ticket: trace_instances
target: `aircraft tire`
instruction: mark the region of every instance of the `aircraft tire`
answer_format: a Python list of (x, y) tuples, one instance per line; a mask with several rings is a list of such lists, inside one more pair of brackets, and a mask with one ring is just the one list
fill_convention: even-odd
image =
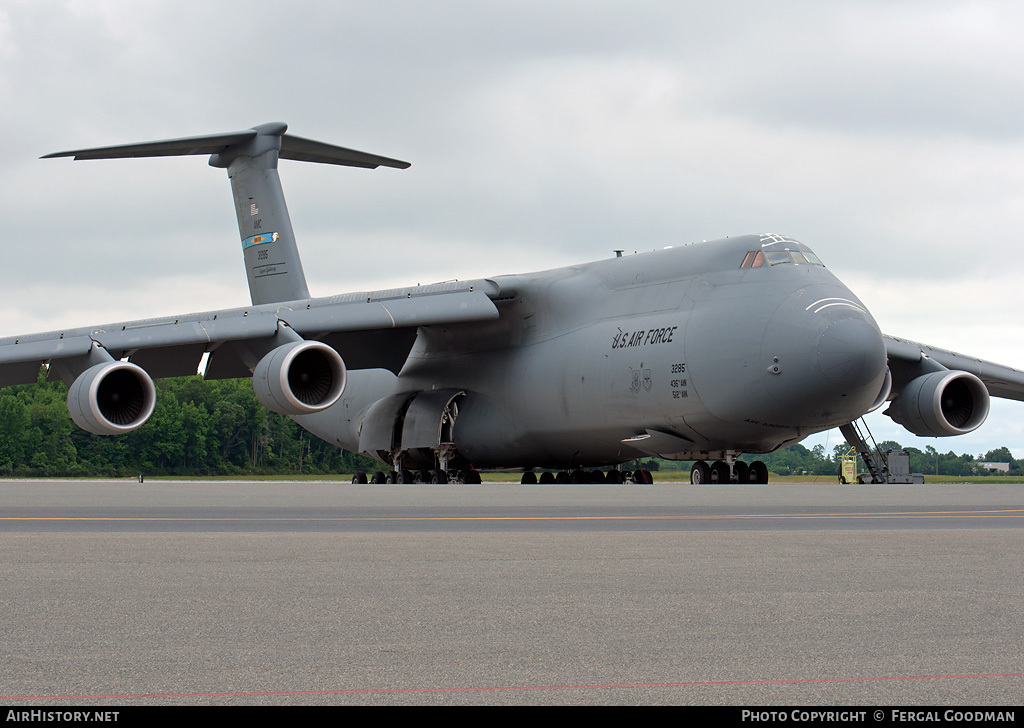
[(385, 478), (385, 485), (391, 485), (395, 484), (400, 479), (400, 475), (395, 473), (394, 471), (389, 471)]
[(380, 471), (376, 471), (373, 476), (372, 481), (373, 484), (385, 484), (385, 478), (384, 474)]
[(722, 461), (715, 461), (711, 466), (711, 482), (719, 484), (729, 484), (731, 474), (728, 464)]
[(691, 469), (690, 483), (694, 485), (704, 485), (711, 482), (711, 469), (705, 461), (700, 460), (694, 463)]
[(447, 484), (449, 481), (448, 476), (446, 472), (440, 469), (435, 469), (431, 474), (431, 476), (428, 482), (432, 484)]
[(537, 483), (537, 477), (535, 473), (530, 471), (524, 473), (521, 479), (521, 484), (528, 485), (532, 485)]
[(468, 470), (464, 472), (464, 482), (467, 484), (480, 485), (482, 482), (480, 474), (476, 471), (472, 470)]
[(548, 471), (543, 471), (545, 472), (540, 473), (538, 480), (540, 484), (550, 485), (556, 483), (554, 474)]
[(768, 473), (767, 466), (761, 461), (756, 461), (750, 464), (750, 482), (756, 484), (768, 484)]
[(735, 460), (733, 467), (733, 473), (735, 476), (735, 481), (739, 484), (750, 484), (750, 472), (749, 467), (745, 461)]
[(364, 473), (357, 473), (353, 475), (352, 484), (362, 485), (367, 483), (367, 475)]

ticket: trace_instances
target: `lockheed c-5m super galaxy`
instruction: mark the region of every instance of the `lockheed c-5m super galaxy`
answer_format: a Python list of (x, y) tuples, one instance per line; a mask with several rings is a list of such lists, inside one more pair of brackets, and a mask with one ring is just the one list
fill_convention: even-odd
[(747, 235), (532, 273), (313, 298), (307, 288), (277, 170), (279, 158), (360, 167), (409, 167), (403, 162), (289, 135), (284, 123), (268, 123), (245, 131), (48, 154), (89, 159), (203, 154), (229, 175), (252, 304), (243, 307), (0, 339), (0, 385), (33, 382), (43, 365), (69, 385), (68, 408), (77, 425), (96, 434), (119, 434), (143, 425), (155, 407), (154, 378), (195, 374), (203, 362), (205, 378), (251, 377), (258, 400), (330, 442), (385, 463), (374, 480), (479, 482), (478, 467), (545, 469), (544, 482), (609, 467), (605, 482), (622, 482), (622, 465), (649, 455), (695, 461), (690, 482), (768, 482), (764, 463), (738, 460), (740, 453), (766, 453), (835, 426), (851, 437), (851, 423), (878, 407), (915, 435), (944, 436), (971, 432), (986, 420), (990, 396), (1024, 400), (1022, 371), (884, 335), (861, 301), (804, 244), (780, 235)]

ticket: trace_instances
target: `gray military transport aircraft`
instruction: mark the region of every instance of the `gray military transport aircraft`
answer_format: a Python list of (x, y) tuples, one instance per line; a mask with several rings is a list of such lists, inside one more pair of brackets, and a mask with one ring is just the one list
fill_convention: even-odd
[(632, 476), (622, 465), (646, 456), (694, 460), (690, 482), (767, 483), (766, 465), (738, 460), (740, 453), (768, 453), (835, 426), (854, 439), (853, 422), (889, 401), (887, 414), (917, 436), (949, 436), (971, 432), (986, 420), (990, 396), (1024, 400), (1024, 372), (882, 334), (870, 313), (805, 244), (776, 234), (747, 235), (532, 273), (314, 298), (308, 292), (277, 169), (279, 158), (369, 168), (408, 168), (408, 163), (289, 135), (283, 123), (267, 123), (244, 131), (47, 154), (90, 159), (210, 154), (209, 165), (228, 169), (252, 305), (232, 309), (126, 322), (0, 339), (0, 386), (34, 382), (42, 366), (69, 385), (68, 408), (75, 423), (93, 434), (119, 434), (143, 425), (155, 407), (154, 378), (196, 374), (204, 360), (206, 379), (251, 377), (258, 400), (328, 441), (385, 463), (373, 482), (480, 482), (476, 467), (509, 467), (526, 469), (523, 482), (537, 482), (533, 469), (544, 469), (540, 482), (620, 482)]

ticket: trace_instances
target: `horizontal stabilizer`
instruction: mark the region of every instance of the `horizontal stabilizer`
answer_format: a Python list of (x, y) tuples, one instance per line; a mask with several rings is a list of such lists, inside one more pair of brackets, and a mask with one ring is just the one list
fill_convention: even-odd
[(248, 130), (182, 138), (59, 152), (45, 155), (41, 158), (71, 157), (78, 160), (197, 155), (218, 155), (251, 141), (261, 134), (280, 137), (279, 158), (284, 159), (373, 169), (382, 166), (403, 169), (410, 167), (410, 163), (399, 160), (286, 134), (287, 125), (280, 123), (269, 123)]
[(381, 166), (403, 169), (410, 167), (410, 163), (385, 157), (285, 134), (282, 138), (280, 158), (301, 161), (369, 168), (372, 169)]
[(84, 160), (168, 156), (201, 155), (220, 153), (230, 146), (248, 141), (257, 136), (255, 128), (244, 131), (129, 144), (106, 147), (58, 152), (45, 155), (40, 158), (72, 157), (76, 160)]

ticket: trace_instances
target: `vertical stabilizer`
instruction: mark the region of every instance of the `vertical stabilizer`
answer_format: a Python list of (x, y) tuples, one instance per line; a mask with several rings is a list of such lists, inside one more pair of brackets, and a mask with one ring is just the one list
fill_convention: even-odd
[(270, 123), (254, 127), (257, 136), (211, 156), (210, 165), (217, 167), (226, 167), (231, 183), (239, 232), (252, 303), (259, 304), (310, 298), (277, 168), (284, 133), (288, 127), (282, 123)]
[(285, 134), (288, 126), (281, 122), (271, 122), (242, 131), (54, 153), (43, 158), (72, 156), (75, 160), (210, 154), (210, 166), (227, 169), (231, 184), (252, 303), (259, 304), (310, 298), (277, 169), (279, 158), (373, 169), (382, 166), (405, 169), (411, 166), (406, 162)]

